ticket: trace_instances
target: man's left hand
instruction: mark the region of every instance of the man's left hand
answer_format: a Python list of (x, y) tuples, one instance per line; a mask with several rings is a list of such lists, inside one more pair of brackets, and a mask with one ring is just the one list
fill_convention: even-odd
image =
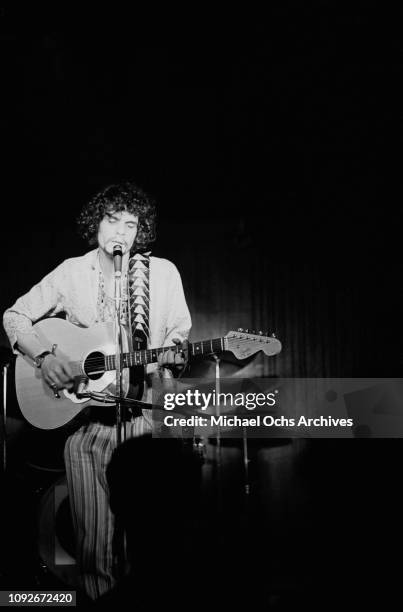
[(165, 351), (158, 356), (158, 363), (160, 368), (166, 368), (170, 369), (174, 373), (178, 374), (184, 370), (187, 364), (188, 360), (188, 348), (189, 344), (187, 340), (183, 341), (183, 342), (179, 339), (176, 338), (172, 340), (176, 346)]

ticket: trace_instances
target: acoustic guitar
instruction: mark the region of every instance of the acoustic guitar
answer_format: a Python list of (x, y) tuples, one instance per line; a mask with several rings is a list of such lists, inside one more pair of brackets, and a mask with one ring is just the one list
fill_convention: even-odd
[[(38, 322), (34, 327), (45, 350), (51, 350), (56, 343), (55, 355), (67, 359), (72, 369), (75, 382), (74, 390), (61, 390), (58, 397), (44, 381), (41, 372), (27, 356), (18, 356), (16, 363), (16, 392), (21, 412), (28, 422), (41, 429), (54, 429), (64, 425), (77, 416), (86, 405), (105, 405), (105, 401), (93, 399), (95, 395), (107, 392), (113, 394), (116, 377), (115, 335), (113, 323), (102, 323), (89, 328), (81, 328), (59, 318), (50, 318)], [(267, 356), (277, 355), (281, 350), (281, 343), (276, 337), (241, 330), (228, 332), (226, 336), (209, 340), (189, 343), (189, 357), (204, 356), (230, 351), (239, 359), (245, 359), (262, 350)], [(176, 347), (162, 347), (128, 352), (128, 338), (124, 336), (124, 347), (125, 351), (122, 357), (122, 393), (127, 396), (129, 389), (129, 368), (133, 366), (157, 363), (159, 354), (170, 349), (181, 350)]]

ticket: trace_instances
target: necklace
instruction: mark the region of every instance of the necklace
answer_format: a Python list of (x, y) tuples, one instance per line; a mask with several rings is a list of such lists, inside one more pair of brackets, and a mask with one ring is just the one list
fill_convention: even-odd
[[(104, 276), (100, 267), (99, 272), (99, 287), (98, 292), (97, 307), (99, 318), (104, 322), (113, 321), (115, 317), (115, 302), (114, 298), (107, 294), (105, 287), (106, 285)], [(127, 324), (128, 320), (128, 299), (127, 276), (124, 276), (122, 284), (121, 320), (121, 324)]]

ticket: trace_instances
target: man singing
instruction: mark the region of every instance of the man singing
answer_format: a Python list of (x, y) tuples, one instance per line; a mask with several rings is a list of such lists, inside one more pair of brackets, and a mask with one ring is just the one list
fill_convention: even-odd
[[(149, 247), (155, 239), (155, 205), (151, 198), (132, 182), (126, 182), (108, 187), (96, 195), (83, 209), (78, 220), (81, 235), (97, 248), (82, 256), (65, 260), (4, 313), (4, 327), (15, 352), (28, 355), (40, 369), (45, 383), (56, 393), (61, 389), (73, 387), (72, 371), (68, 362), (43, 347), (33, 325), (37, 320), (64, 312), (70, 323), (86, 328), (98, 323), (114, 321), (114, 269), (113, 252), (116, 245), (122, 249), (122, 297), (121, 322), (135, 341), (144, 343), (141, 348), (154, 348), (186, 342), (191, 326), (191, 319), (184, 295), (180, 276), (175, 266), (167, 260), (150, 256)], [(108, 503), (108, 488), (105, 471), (116, 443), (115, 410), (111, 408), (89, 410), (89, 421), (68, 438), (65, 448), (66, 473), (76, 539), (77, 561), (80, 584), (89, 596), (94, 599), (110, 589), (115, 583), (112, 545), (114, 528), (114, 520)], [(151, 431), (152, 424), (149, 410), (129, 416), (126, 425), (127, 437), (135, 437)], [(183, 354), (169, 350), (159, 357), (159, 368), (166, 376), (172, 370), (180, 370), (184, 365)], [(158, 366), (149, 365), (145, 374), (145, 397), (153, 374)], [(136, 473), (127, 473), (128, 483), (135, 483)]]

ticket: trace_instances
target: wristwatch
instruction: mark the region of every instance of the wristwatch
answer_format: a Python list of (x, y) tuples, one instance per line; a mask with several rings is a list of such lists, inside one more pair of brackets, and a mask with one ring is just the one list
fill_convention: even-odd
[(41, 368), (43, 361), (47, 355), (52, 354), (53, 354), (51, 351), (47, 350), (45, 351), (44, 351), (34, 358), (34, 364), (37, 368)]

